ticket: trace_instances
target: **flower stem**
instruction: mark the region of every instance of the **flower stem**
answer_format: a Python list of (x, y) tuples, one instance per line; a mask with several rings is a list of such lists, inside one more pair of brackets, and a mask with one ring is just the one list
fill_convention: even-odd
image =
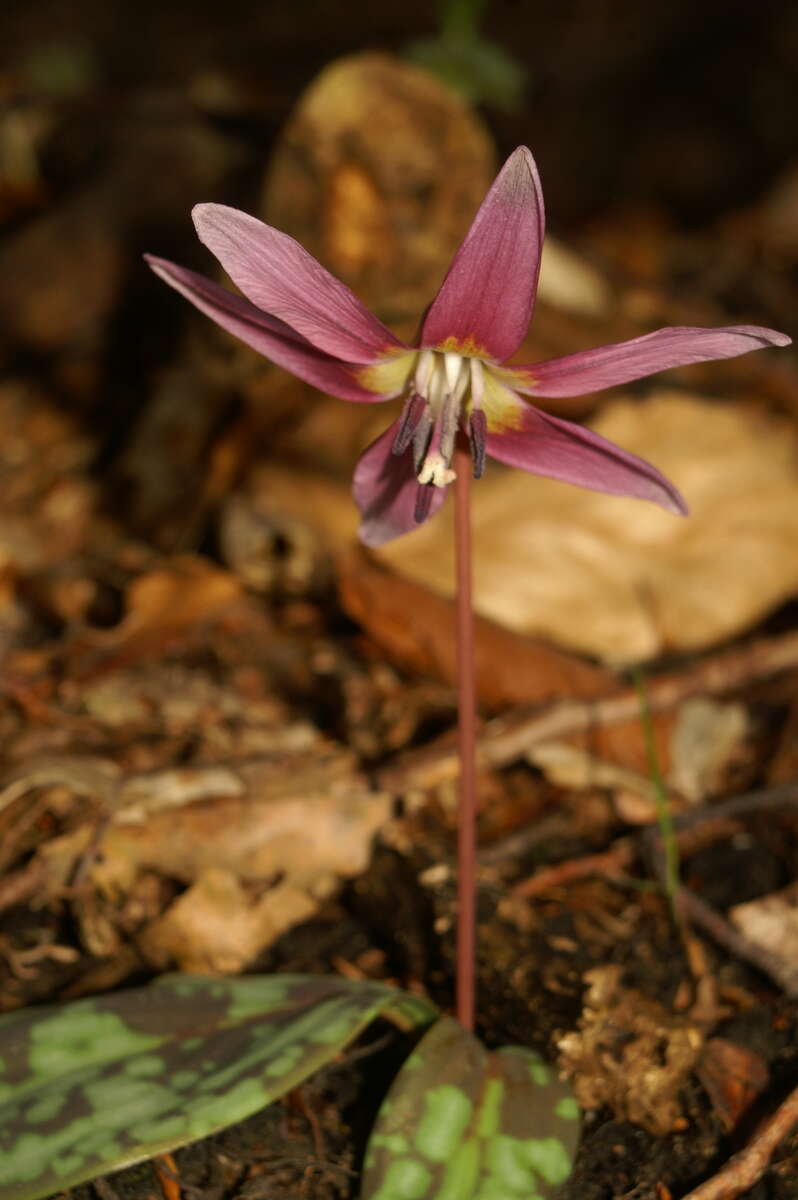
[(472, 582), (470, 500), (471, 460), (466, 436), (459, 432), (454, 456), (455, 494), (456, 594), (459, 776), (457, 874), (456, 1015), (462, 1026), (471, 1032), (474, 1028), (475, 998), (476, 886), (476, 782), (475, 748), (476, 728), (476, 695)]

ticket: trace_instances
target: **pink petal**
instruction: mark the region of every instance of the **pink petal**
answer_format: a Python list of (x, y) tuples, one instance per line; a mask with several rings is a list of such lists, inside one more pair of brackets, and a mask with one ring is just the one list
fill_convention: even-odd
[(424, 347), (443, 347), (504, 361), (516, 351), (526, 333), (535, 300), (544, 232), (544, 208), (541, 186), (534, 160), (526, 147), (521, 146), (510, 155), (485, 198), (424, 320), (421, 343)]
[(347, 365), (317, 349), (281, 321), (264, 313), (248, 301), (195, 272), (151, 255), (144, 255), (145, 259), (157, 275), (223, 328), (275, 363), (324, 392), (346, 400), (361, 402), (374, 402), (388, 397), (363, 388), (353, 377), (360, 367)]
[(360, 364), (374, 362), (392, 348), (403, 345), (361, 303), (348, 287), (336, 279), (293, 239), (239, 210), (218, 204), (198, 204), (192, 212), (198, 235), (219, 260), (231, 279), (255, 305), (284, 322), (317, 348), (339, 359)]
[(540, 397), (564, 397), (592, 392), (640, 378), (676, 366), (737, 356), (764, 347), (789, 345), (792, 339), (782, 333), (756, 326), (734, 326), (713, 329), (709, 328), (675, 327), (667, 328), (624, 342), (612, 344), (535, 364), (511, 369), (514, 374), (513, 387)]
[[(365, 450), (358, 462), (354, 473), (353, 496), (361, 513), (360, 540), (369, 546), (378, 546), (419, 527), (414, 517), (419, 486), (413, 467), (412, 451), (408, 450), (399, 456), (391, 451), (401, 422), (397, 420)], [(428, 518), (442, 506), (447, 489), (434, 487)]]
[(503, 433), (488, 433), (487, 453), (497, 460), (533, 473), (601, 492), (653, 501), (672, 513), (686, 516), (688, 507), (677, 489), (650, 463), (622, 449), (589, 429), (549, 415), (525, 404), (523, 408), (523, 425), (521, 429)]

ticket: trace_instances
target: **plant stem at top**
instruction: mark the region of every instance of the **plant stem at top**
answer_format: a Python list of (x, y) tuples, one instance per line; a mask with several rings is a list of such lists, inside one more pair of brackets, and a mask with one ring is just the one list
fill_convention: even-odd
[(460, 764), (458, 804), (456, 981), (456, 1015), (463, 1028), (473, 1032), (475, 1017), (476, 885), (476, 776), (475, 753), (476, 727), (476, 694), (472, 581), (470, 498), (472, 464), (467, 439), (461, 431), (458, 435), (454, 458), (455, 482), (456, 608), (457, 636), (458, 738)]

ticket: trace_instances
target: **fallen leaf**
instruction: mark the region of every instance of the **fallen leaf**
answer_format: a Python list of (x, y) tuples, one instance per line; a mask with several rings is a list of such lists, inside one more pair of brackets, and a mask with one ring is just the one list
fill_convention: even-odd
[(41, 352), (52, 351), (91, 338), (107, 318), (116, 300), (122, 277), (123, 251), (118, 233), (109, 219), (98, 219), (98, 191), (81, 189), (71, 200), (23, 225), (17, 234), (7, 240), (0, 251), (0, 316), (5, 336)]
[(608, 284), (602, 275), (571, 248), (549, 235), (545, 241), (542, 255), (537, 300), (550, 304), (554, 307), (592, 318), (608, 316), (611, 294)]
[(543, 772), (550, 781), (561, 787), (581, 789), (591, 787), (607, 788), (628, 791), (647, 798), (653, 809), (654, 789), (650, 779), (615, 763), (600, 759), (567, 742), (542, 742), (530, 748), (526, 756), (529, 762)]
[[(475, 604), (480, 613), (518, 633), (550, 638), (559, 644), (615, 662), (639, 662), (670, 650), (697, 651), (741, 632), (791, 596), (798, 585), (798, 560), (793, 551), (798, 532), (798, 440), (789, 422), (673, 391), (658, 390), (644, 404), (625, 399), (609, 402), (594, 426), (601, 434), (656, 463), (684, 491), (693, 515), (681, 521), (651, 504), (600, 494), (492, 465), (474, 493)], [(401, 574), (446, 596), (452, 593), (454, 546), (445, 514), (379, 550), (379, 558)]]
[(23, 572), (47, 568), (75, 556), (82, 550), (88, 535), (97, 491), (84, 472), (97, 448), (77, 424), (29, 386), (10, 380), (0, 386), (0, 423), (4, 432), (0, 451), (0, 568)]
[(727, 1130), (732, 1130), (760, 1093), (767, 1087), (769, 1076), (767, 1064), (761, 1056), (748, 1048), (723, 1038), (714, 1037), (708, 1040), (704, 1046), (696, 1066), (696, 1073), (702, 1085), (707, 1092), (714, 1108)]
[[(687, 700), (672, 713), (654, 713), (652, 719), (658, 763), (668, 788), (672, 812), (681, 812), (721, 790), (727, 771), (738, 755), (749, 726), (744, 706), (696, 696)], [(650, 772), (643, 723), (640, 717), (621, 725), (589, 728), (564, 740), (542, 742), (531, 747), (526, 758), (556, 784), (567, 787), (608, 787), (614, 789), (616, 812), (629, 824), (646, 824), (656, 819), (656, 800)]]
[(288, 233), (354, 289), (364, 302), (387, 319), (416, 318), (435, 291), (492, 178), (495, 153), (483, 122), (449, 90), (427, 72), (384, 53), (369, 52), (342, 58), (330, 64), (313, 82), (300, 99), (274, 151), (265, 185), (262, 212), (265, 220)]
[[(393, 575), (368, 553), (354, 552), (339, 561), (338, 585), (342, 606), (399, 666), (434, 675), (454, 685), (456, 677), (455, 609), (453, 601), (408, 579)], [(621, 686), (614, 674), (537, 639), (520, 636), (487, 619), (477, 617), (475, 632), (477, 686), (480, 699), (486, 706), (499, 708), (519, 703), (539, 703), (564, 697), (589, 697), (608, 694)]]
[(728, 913), (732, 923), (748, 940), (788, 964), (798, 962), (798, 882), (793, 882), (784, 888), (731, 908)]
[(137, 938), (138, 945), (148, 962), (159, 971), (175, 964), (181, 971), (209, 974), (237, 974), (287, 929), (311, 917), (318, 907), (318, 902), (305, 891), (288, 883), (279, 883), (254, 901), (231, 871), (212, 866), (201, 873), (196, 882), (173, 903), (163, 916), (143, 930)]
[[(312, 753), (306, 751), (278, 760), (263, 760), (238, 765), (233, 770), (222, 765), (142, 774), (127, 780), (117, 809), (99, 845), (100, 860), (91, 871), (96, 884), (104, 888), (127, 888), (139, 869), (156, 870), (168, 877), (192, 883), (211, 867), (225, 867), (243, 881), (261, 882), (280, 875), (311, 889), (331, 875), (354, 876), (367, 866), (372, 837), (389, 816), (391, 802), (386, 794), (373, 792), (354, 768), (349, 752), (326, 749), (318, 743)], [(57, 858), (56, 842), (43, 848)]]
[(168, 566), (137, 576), (128, 588), (126, 599), (127, 614), (122, 622), (107, 634), (107, 639), (114, 642), (126, 639), (134, 634), (140, 635), (144, 630), (163, 627), (177, 631), (191, 627), (218, 614), (222, 610), (241, 598), (243, 593), (240, 583), (234, 576), (203, 559), (185, 556), (174, 559)]
[(110, 809), (113, 805), (118, 789), (121, 773), (116, 763), (102, 757), (85, 755), (52, 755), (31, 759), (11, 769), (4, 778), (0, 790), (0, 812), (35, 788), (61, 785), (80, 797), (96, 799), (103, 808)]
[(686, 701), (678, 710), (671, 738), (669, 781), (694, 806), (721, 789), (727, 769), (737, 755), (748, 732), (749, 724), (745, 707), (737, 703), (723, 703), (707, 697), (696, 697)]
[[(184, 555), (170, 560), (167, 564), (136, 576), (128, 586), (125, 596), (125, 617), (110, 629), (89, 629), (74, 638), (68, 648), (69, 658), (77, 663), (73, 672), (79, 677), (89, 677), (138, 658), (151, 656), (155, 650), (205, 631), (214, 621), (245, 615), (252, 621), (253, 611), (246, 598), (242, 583), (233, 574), (198, 556)], [(257, 613), (262, 628), (267, 624), (265, 617)]]

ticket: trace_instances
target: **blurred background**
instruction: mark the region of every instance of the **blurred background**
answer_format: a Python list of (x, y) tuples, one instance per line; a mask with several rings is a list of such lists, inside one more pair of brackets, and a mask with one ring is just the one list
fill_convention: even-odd
[[(373, 556), (358, 549), (349, 481), (358, 453), (387, 425), (396, 407), (350, 405), (318, 395), (222, 333), (152, 275), (141, 258), (148, 251), (220, 278), (189, 220), (196, 201), (231, 203), (293, 234), (408, 339), (502, 160), (519, 142), (529, 144), (541, 168), (549, 231), (537, 311), (518, 361), (534, 361), (676, 325), (760, 324), (795, 334), (798, 305), (798, 8), (792, 0), (549, 0), (322, 2), (30, 0), (2, 6), (0, 33), (0, 734), (5, 775), (0, 794), (0, 1008), (102, 991), (165, 970), (331, 970), (418, 986), (448, 1003), (451, 979), (453, 773), (450, 736), (454, 717), (450, 526), (445, 515)], [(782, 791), (798, 778), (798, 372), (791, 348), (680, 369), (609, 393), (551, 403), (655, 462), (688, 496), (690, 520), (491, 466), (474, 492), (481, 712), (507, 721), (486, 727), (481, 784), (485, 913), (482, 1000), (496, 1036), (536, 1045), (554, 1059), (562, 1030), (582, 1030), (569, 1064), (583, 1104), (602, 1112), (569, 1196), (679, 1195), (718, 1160), (750, 1097), (795, 1085), (798, 1020), (794, 984), (779, 967), (794, 961), (798, 822)], [(698, 825), (727, 798), (734, 808), (683, 845), (683, 881), (777, 963), (764, 983), (760, 959), (708, 937), (687, 958), (638, 833), (656, 819), (651, 759), (626, 668), (643, 663), (651, 675), (654, 740), (674, 811)], [(540, 903), (511, 890), (534, 871), (584, 858)], [(719, 1030), (745, 1057), (750, 1089), (734, 1089), (739, 1058), (702, 1058), (707, 1031)], [(596, 704), (580, 725), (526, 724), (561, 700)], [(670, 1058), (667, 1039), (692, 1019), (690, 1060)], [(742, 792), (766, 789), (768, 814), (733, 806)], [(618, 1028), (638, 1073), (600, 1040)], [(612, 879), (590, 872), (594, 854), (611, 855)], [(648, 1095), (650, 1061), (672, 1063)], [(320, 1177), (318, 1197), (352, 1193)], [(775, 899), (776, 920), (765, 923), (757, 906)], [(624, 1066), (609, 1082), (601, 1064), (612, 1057)], [(325, 1134), (343, 1138), (328, 1107)], [(614, 879), (639, 873), (639, 890)]]

